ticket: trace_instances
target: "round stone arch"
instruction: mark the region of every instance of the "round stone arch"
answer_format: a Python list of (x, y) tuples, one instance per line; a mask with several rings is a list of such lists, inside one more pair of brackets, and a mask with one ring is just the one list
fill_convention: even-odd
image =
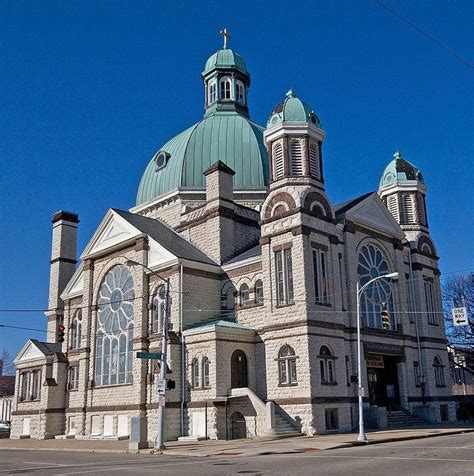
[[(304, 200), (303, 209), (313, 215), (327, 220), (332, 220), (333, 217), (331, 208), (326, 198), (321, 194), (313, 191), (307, 194)], [(315, 207), (319, 207), (324, 210), (324, 214), (322, 217), (320, 212), (314, 210)]]
[(417, 249), (420, 254), (431, 257), (431, 258), (436, 257), (436, 250), (434, 244), (431, 239), (426, 236), (421, 236), (418, 240), (417, 245)]
[(275, 209), (281, 205), (285, 208), (285, 211), (295, 210), (297, 206), (295, 199), (287, 192), (278, 192), (265, 204), (262, 213), (262, 217), (264, 220), (268, 219), (272, 217)]

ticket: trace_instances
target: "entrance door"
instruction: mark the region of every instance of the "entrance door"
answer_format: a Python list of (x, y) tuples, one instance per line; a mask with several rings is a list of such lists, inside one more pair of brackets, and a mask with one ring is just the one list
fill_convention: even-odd
[(245, 417), (244, 419), (243, 415), (239, 412), (234, 412), (231, 417), (231, 430), (232, 432), (231, 439), (243, 439), (247, 437)]
[(390, 405), (400, 405), (397, 365), (397, 357), (368, 355), (366, 360), (367, 364), (368, 385), (369, 393), (369, 400), (371, 405), (383, 407), (390, 407)]
[(231, 387), (234, 388), (248, 387), (248, 379), (247, 358), (244, 352), (240, 350), (235, 350), (231, 358)]

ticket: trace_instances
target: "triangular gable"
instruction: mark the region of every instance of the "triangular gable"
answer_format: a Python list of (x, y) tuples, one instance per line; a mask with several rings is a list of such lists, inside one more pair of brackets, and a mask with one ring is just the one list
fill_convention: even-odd
[(83, 280), (83, 263), (81, 263), (74, 273), (64, 290), (60, 297), (64, 300), (77, 296), (81, 295), (83, 292), (84, 283)]
[(45, 358), (45, 354), (38, 348), (32, 340), (28, 340), (19, 353), (13, 362), (16, 364)]
[[(110, 209), (107, 213), (89, 242), (81, 256), (81, 260), (97, 253), (101, 253), (118, 245), (143, 235), (143, 232), (133, 225), (114, 210)], [(177, 262), (177, 257), (170, 252), (155, 240), (156, 239), (149, 239), (148, 262), (148, 266), (150, 267)]]
[(405, 238), (405, 234), (377, 194), (372, 193), (345, 213), (346, 218), (387, 235), (401, 239)]
[(81, 256), (81, 260), (89, 256), (106, 250), (126, 241), (139, 236), (142, 233), (112, 210), (110, 208), (99, 225), (96, 231), (87, 245)]

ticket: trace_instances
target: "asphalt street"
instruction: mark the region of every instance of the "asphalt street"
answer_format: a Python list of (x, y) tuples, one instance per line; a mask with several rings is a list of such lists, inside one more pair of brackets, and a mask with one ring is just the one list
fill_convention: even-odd
[(227, 456), (219, 457), (181, 457), (161, 455), (113, 454), (51, 451), (0, 450), (0, 474), (34, 473), (38, 475), (62, 476), (71, 475), (184, 475), (233, 475), (237, 474), (256, 475), (306, 475), (310, 474), (331, 475), (417, 475), (474, 475), (474, 433), (432, 438), (322, 451), (312, 451), (296, 454), (261, 455), (252, 457)]

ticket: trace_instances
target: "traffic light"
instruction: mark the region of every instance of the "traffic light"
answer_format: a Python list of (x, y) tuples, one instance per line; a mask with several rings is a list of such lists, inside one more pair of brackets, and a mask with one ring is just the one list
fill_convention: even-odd
[(58, 342), (60, 342), (60, 343), (64, 342), (65, 334), (65, 327), (63, 324), (59, 324), (57, 330), (58, 328)]
[(390, 321), (388, 312), (386, 304), (384, 302), (381, 313), (382, 328), (385, 329), (390, 329)]
[(168, 379), (167, 378), (166, 385), (167, 390), (171, 390), (175, 389), (176, 385), (176, 382), (174, 380)]

